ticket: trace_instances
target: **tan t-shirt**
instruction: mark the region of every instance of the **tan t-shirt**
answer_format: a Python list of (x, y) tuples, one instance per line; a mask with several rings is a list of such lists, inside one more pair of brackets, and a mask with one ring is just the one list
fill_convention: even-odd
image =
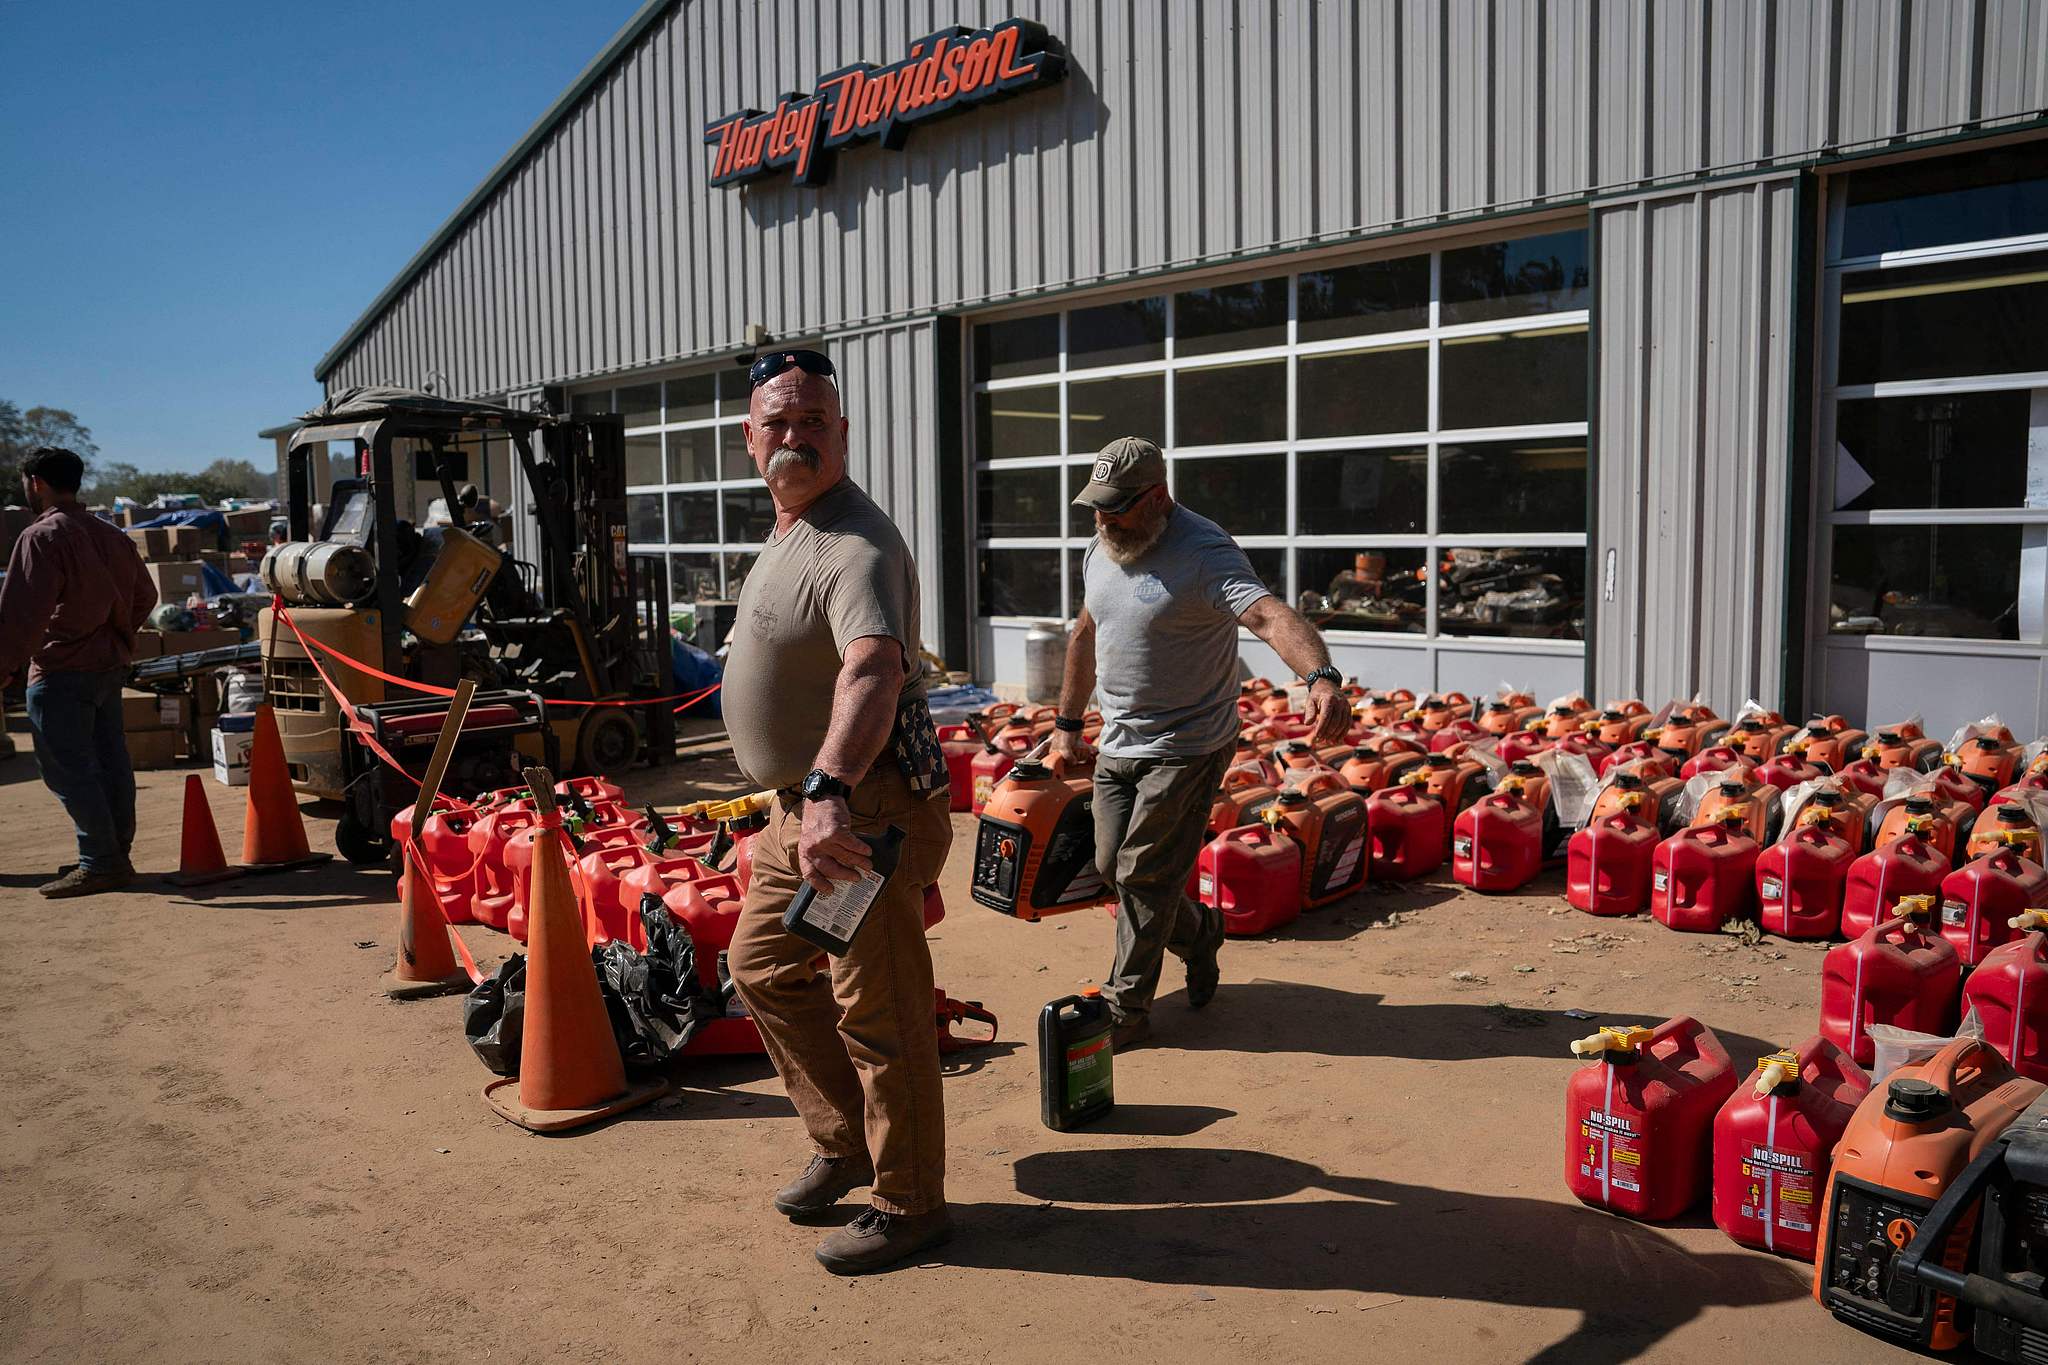
[[(903, 646), (908, 674), (899, 700), (921, 697), (924, 687), (919, 661), (919, 590), (914, 561), (894, 522), (849, 478), (820, 497), (794, 526), (770, 536), (742, 587), (723, 676), (721, 707), (739, 768), (760, 788), (796, 785), (810, 771), (828, 730), (838, 676), (847, 646), (864, 636), (891, 636)], [(877, 763), (894, 761), (886, 748)]]

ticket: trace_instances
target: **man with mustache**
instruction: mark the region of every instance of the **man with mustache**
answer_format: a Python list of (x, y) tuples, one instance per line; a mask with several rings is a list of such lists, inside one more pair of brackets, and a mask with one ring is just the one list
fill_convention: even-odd
[(1167, 949), (1184, 959), (1188, 1005), (1198, 1009), (1213, 999), (1219, 980), (1218, 952), (1225, 936), (1221, 912), (1192, 901), (1184, 891), (1202, 844), (1208, 811), (1239, 736), (1237, 627), (1248, 627), (1309, 684), (1307, 715), (1315, 745), (1333, 743), (1349, 727), (1351, 711), (1319, 631), (1261, 583), (1242, 550), (1216, 523), (1174, 502), (1166, 487), (1165, 457), (1151, 441), (1128, 435), (1103, 448), (1075, 505), (1093, 509), (1097, 530), (1084, 561), (1085, 602), (1069, 644), (1052, 752), (1079, 761), (1091, 751), (1080, 731), (1090, 692), (1098, 689), (1104, 720), (1092, 789), (1098, 869), (1119, 895), (1114, 963), (1104, 993), (1116, 1022), (1113, 1048), (1126, 1051), (1148, 1037), (1150, 1012)]
[[(768, 354), (754, 361), (746, 443), (776, 506), (775, 525), (741, 591), (724, 674), (722, 708), (738, 764), (753, 783), (777, 791), (766, 826), (753, 839), (751, 877), (727, 965), (816, 1151), (805, 1169), (771, 1201), (793, 1221), (823, 1218), (854, 1189), (872, 1186), (870, 1205), (819, 1244), (816, 1258), (836, 1274), (884, 1269), (945, 1240), (951, 1231), (944, 1193), (945, 1137), (930, 955), (922, 919), (925, 890), (939, 877), (951, 840), (948, 778), (925, 697), (919, 646), (920, 595), (914, 562), (894, 523), (847, 474), (847, 432), (831, 361), (819, 352), (799, 350)], [(804, 884), (822, 892), (871, 872), (870, 837), (894, 827), (906, 834), (897, 863), (844, 954), (831, 958), (783, 927), (783, 914)]]

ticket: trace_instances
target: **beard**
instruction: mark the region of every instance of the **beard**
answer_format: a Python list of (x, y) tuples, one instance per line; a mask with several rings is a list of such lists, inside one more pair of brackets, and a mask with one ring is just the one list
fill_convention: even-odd
[(764, 478), (770, 479), (800, 470), (816, 474), (821, 466), (821, 458), (816, 448), (807, 444), (795, 447), (779, 447), (770, 458), (764, 470)]
[(1127, 566), (1145, 555), (1157, 542), (1165, 529), (1169, 507), (1161, 504), (1146, 512), (1135, 525), (1121, 527), (1098, 521), (1097, 529), (1104, 551), (1114, 563)]

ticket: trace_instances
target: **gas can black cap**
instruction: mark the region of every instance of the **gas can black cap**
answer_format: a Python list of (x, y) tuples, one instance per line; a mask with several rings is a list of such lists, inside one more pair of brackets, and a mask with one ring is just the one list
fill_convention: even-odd
[(1735, 779), (1721, 781), (1718, 785), (1718, 790), (1721, 795), (1728, 797), (1735, 797), (1743, 795), (1747, 790), (1747, 785), (1743, 781)]
[(1949, 1111), (1952, 1102), (1949, 1095), (1930, 1082), (1917, 1078), (1900, 1078), (1889, 1083), (1884, 1111), (1887, 1117), (1906, 1123), (1923, 1123), (1938, 1118)]
[(1842, 800), (1842, 794), (1837, 790), (1830, 788), (1823, 788), (1814, 792), (1811, 799), (1813, 804), (1829, 807), (1838, 805)]
[(1879, 746), (1886, 747), (1896, 746), (1899, 742), (1897, 733), (1886, 731), (1880, 731), (1876, 737), (1876, 742)]
[(1906, 810), (1915, 814), (1924, 814), (1933, 811), (1934, 803), (1931, 797), (1924, 795), (1909, 795), (1903, 803)]
[(1019, 781), (1034, 781), (1042, 779), (1049, 775), (1049, 770), (1043, 762), (1033, 759), (1024, 759), (1014, 763), (1009, 774)]
[(1632, 790), (1641, 788), (1643, 784), (1641, 777), (1632, 772), (1623, 772), (1615, 774), (1612, 780), (1612, 785), (1623, 790)]
[(1978, 736), (1973, 741), (1975, 747), (1983, 751), (1991, 751), (2000, 748), (1998, 741), (1988, 736)]
[(1617, 709), (1609, 709), (1602, 713), (1601, 719), (1607, 721), (1618, 721), (1627, 719), (1626, 715), (1621, 711)]
[(1506, 702), (1496, 700), (1489, 703), (1486, 708), (1489, 713), (1500, 713), (1509, 711), (1511, 709)]
[(2018, 806), (2008, 803), (1995, 808), (1996, 819), (1998, 823), (2007, 824), (2019, 824), (2028, 823), (2029, 818), (2026, 812)]
[(1298, 789), (1290, 789), (1279, 794), (1277, 800), (1279, 804), (1287, 806), (1299, 806), (1307, 803), (1308, 799), (1306, 795)]
[(1440, 769), (1452, 766), (1454, 760), (1444, 753), (1431, 753), (1424, 758), (1425, 765), (1433, 769)]
[(1517, 760), (1510, 765), (1510, 771), (1516, 775), (1525, 777), (1537, 775), (1542, 771), (1539, 765), (1531, 761), (1524, 759)]

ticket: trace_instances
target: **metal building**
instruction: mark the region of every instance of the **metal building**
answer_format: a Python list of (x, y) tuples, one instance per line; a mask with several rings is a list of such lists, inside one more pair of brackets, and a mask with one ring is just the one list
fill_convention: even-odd
[[(1342, 666), (1374, 685), (1707, 698), (1888, 720), (1922, 709), (1932, 732), (1995, 709), (2027, 735), (2048, 728), (2043, 609), (2048, 573), (2048, 0), (1204, 0), (814, 4), (788, 0), (650, 0), (317, 364), (325, 385), (429, 382), (461, 395), (609, 407), (627, 416), (634, 549), (667, 555), (676, 599), (735, 594), (771, 514), (737, 439), (751, 339), (821, 344), (840, 366), (856, 476), (902, 524), (924, 571), (927, 639), (953, 666), (1017, 682), (1028, 624), (1072, 615), (1085, 528), (1064, 506), (1107, 437), (1140, 431), (1169, 450), (1176, 496), (1238, 534), (1269, 583), (1322, 622)], [(1246, 635), (1251, 666), (1279, 667)]]

